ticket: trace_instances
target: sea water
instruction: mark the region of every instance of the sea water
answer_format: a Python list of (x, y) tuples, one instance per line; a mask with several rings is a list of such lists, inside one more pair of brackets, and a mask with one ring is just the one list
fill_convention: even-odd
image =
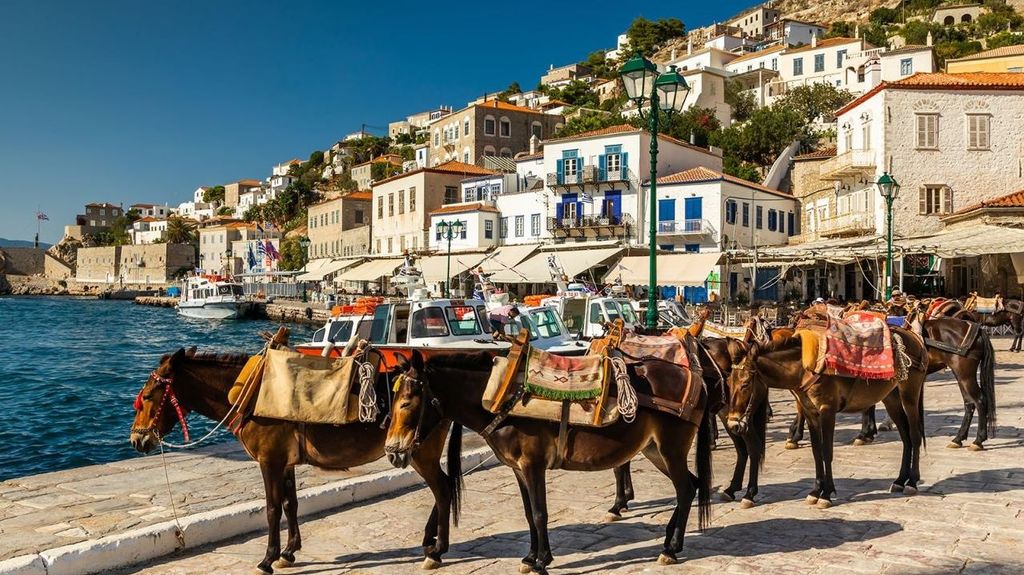
[[(139, 456), (127, 441), (134, 416), (133, 400), (162, 355), (193, 344), (201, 350), (233, 351), (255, 353), (263, 346), (259, 331), (276, 331), (277, 324), (263, 320), (201, 320), (179, 317), (174, 309), (142, 306), (132, 302), (50, 297), (0, 297), (0, 480)], [(189, 416), (190, 435), (196, 439), (210, 430), (216, 423), (194, 414)], [(292, 343), (309, 340), (313, 328), (290, 324)], [(234, 440), (230, 434), (222, 430), (210, 439), (211, 443)], [(180, 430), (176, 427), (170, 441), (181, 442)]]

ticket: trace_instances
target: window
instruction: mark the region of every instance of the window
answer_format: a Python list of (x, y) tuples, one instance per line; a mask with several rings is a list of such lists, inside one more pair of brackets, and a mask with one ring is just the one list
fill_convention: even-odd
[(393, 238), (389, 237), (388, 239), (387, 237), (387, 249), (388, 253), (392, 253), (393, 251)]
[(400, 190), (398, 193), (398, 214), (404, 214), (405, 210), (405, 199), (404, 190)]
[(803, 61), (802, 57), (800, 58), (795, 58), (793, 61), (793, 76), (799, 76), (803, 74)]
[(414, 312), (412, 318), (412, 324), (411, 337), (416, 338), (439, 337), (443, 337), (448, 335), (448, 328), (444, 316), (444, 311), (439, 307), (427, 307)]
[(459, 238), (462, 239), (467, 239), (468, 227), (466, 222), (462, 222), (461, 232)]
[(506, 118), (502, 118), (500, 121), (500, 137), (511, 137), (511, 122)]
[(458, 202), (458, 188), (453, 186), (445, 186), (444, 199), (443, 203), (447, 205)]
[(400, 236), (400, 251), (404, 252), (406, 248), (406, 237), (404, 236)]
[(542, 309), (530, 313), (531, 317), (536, 321), (536, 327), (540, 337), (545, 338), (554, 337), (562, 334), (561, 333), (557, 317), (551, 309)]
[(381, 253), (381, 249), (382, 245), (381, 243), (381, 239), (378, 238), (376, 241), (376, 253)]
[(470, 153), (468, 149), (464, 151), (463, 156), (463, 162), (468, 164), (470, 161)]
[(938, 114), (916, 114), (916, 147), (924, 149), (937, 149), (938, 145), (937, 141), (938, 119)]
[(508, 234), (508, 217), (501, 217), (499, 223), (499, 232), (500, 238), (506, 238)]
[(531, 126), (531, 135), (535, 136), (539, 139), (543, 139), (543, 125), (539, 122), (533, 122)]
[(364, 223), (364, 214), (363, 210), (358, 209), (354, 211), (354, 223), (360, 224)]
[(531, 215), (531, 235), (535, 237), (539, 237), (541, 232), (541, 214), (537, 213)]
[(484, 225), (484, 235), (485, 239), (493, 239), (493, 232), (494, 234), (493, 226), (494, 221), (490, 220), (485, 220)]
[(990, 124), (991, 116), (984, 114), (967, 114), (968, 136), (968, 149), (975, 150), (986, 150), (990, 148)]
[(771, 61), (771, 69), (777, 71), (778, 69), (778, 59), (776, 58), (772, 58)]
[(513, 155), (511, 148), (503, 147), (500, 153), (501, 157), (507, 158), (511, 158)]
[(378, 219), (382, 219), (383, 217), (384, 198), (381, 196), (378, 201), (377, 208), (377, 215)]
[(732, 225), (736, 224), (737, 208), (737, 201), (729, 199), (731, 200), (727, 200), (725, 208), (725, 215), (726, 223)]
[(454, 306), (446, 308), (448, 320), (451, 326), (452, 334), (457, 336), (472, 335), (478, 335), (482, 334), (480, 325), (477, 319), (476, 311), (470, 306)]
[(578, 158), (573, 157), (571, 158), (565, 158), (563, 161), (564, 168), (563, 168), (565, 177), (568, 178), (577, 176), (578, 172), (579, 160)]
[(515, 237), (524, 237), (524, 232), (525, 216), (521, 215), (517, 215), (515, 218)]
[(757, 229), (763, 229), (763, 206), (756, 206), (755, 217), (755, 223)]
[(919, 212), (923, 215), (935, 215), (952, 213), (952, 191), (950, 187), (943, 185), (926, 185), (921, 188), (919, 198)]
[(750, 207), (749, 203), (745, 202), (742, 205), (742, 227), (750, 227)]
[(392, 218), (395, 214), (395, 211), (394, 193), (388, 193), (388, 216)]
[(408, 191), (408, 195), (409, 201), (408, 200), (409, 208), (410, 213), (416, 210), (416, 187), (410, 187)]
[(814, 72), (823, 72), (825, 65), (825, 54), (818, 54), (814, 56)]
[(484, 131), (485, 135), (494, 136), (496, 132), (495, 127), (495, 120), (492, 116), (487, 116), (484, 120)]
[(845, 146), (844, 151), (848, 151), (853, 149), (853, 128), (848, 126), (844, 131), (844, 144)]
[(847, 51), (846, 49), (842, 49), (837, 51), (837, 55), (836, 66), (838, 68), (842, 68)]
[(768, 209), (768, 230), (773, 232), (778, 230), (778, 212), (774, 209)]
[(793, 211), (789, 211), (787, 215), (787, 223), (788, 235), (791, 236), (795, 235), (795, 215)]
[(900, 72), (901, 76), (908, 76), (913, 74), (913, 60), (910, 58), (900, 59)]
[(465, 136), (469, 136), (470, 134), (470, 122), (469, 118), (464, 119), (463, 130), (463, 135)]
[(606, 155), (606, 169), (608, 173), (613, 173), (618, 174), (621, 169), (621, 153), (610, 153)]
[(439, 146), (440, 140), (440, 134), (439, 130), (435, 129), (434, 134), (434, 139), (433, 144), (435, 147)]
[(862, 126), (862, 150), (870, 150), (872, 145), (871, 140), (871, 127), (870, 123), (865, 122)]
[(577, 217), (577, 202), (565, 202), (563, 205), (563, 219), (567, 219), (575, 222)]
[(441, 226), (437, 225), (439, 226), (435, 226), (435, 239), (439, 242), (443, 239), (442, 237), (442, 233)]

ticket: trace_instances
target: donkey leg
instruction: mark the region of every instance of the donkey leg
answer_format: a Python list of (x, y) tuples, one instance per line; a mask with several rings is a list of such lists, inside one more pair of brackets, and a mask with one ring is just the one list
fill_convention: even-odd
[(760, 431), (748, 432), (744, 440), (748, 446), (749, 456), (749, 475), (747, 489), (741, 503), (741, 508), (748, 508), (753, 507), (758, 490), (759, 484), (759, 472), (764, 459), (765, 439)]
[(889, 417), (896, 427), (899, 433), (903, 448), (900, 471), (890, 488), (890, 492), (903, 492), (910, 475), (910, 440), (909, 425), (899, 395), (898, 389), (895, 389), (882, 400)]
[(742, 487), (745, 469), (749, 455), (746, 439), (746, 435), (740, 436), (727, 429), (727, 432), (732, 440), (736, 453), (736, 461), (732, 478), (728, 486), (721, 491), (720, 495), (723, 500), (730, 501), (735, 501), (735, 495)]
[(289, 567), (295, 564), (295, 553), (302, 548), (297, 513), (297, 487), (294, 466), (285, 472), (284, 499), (284, 512), (288, 526), (288, 541), (275, 566), (282, 567)]
[(862, 413), (862, 425), (860, 433), (854, 441), (853, 445), (858, 446), (873, 442), (874, 438), (877, 433), (876, 414), (876, 407), (873, 405)]
[(663, 471), (671, 480), (676, 492), (677, 504), (666, 527), (666, 535), (662, 551), (658, 558), (658, 562), (663, 565), (673, 564), (678, 561), (678, 553), (682, 550), (685, 530), (692, 504), (697, 492), (697, 478), (689, 470), (687, 466), (686, 449), (680, 450), (679, 445), (687, 445), (685, 438), (674, 438), (670, 441), (666, 440), (658, 445), (657, 454), (664, 467)]
[[(423, 545), (425, 558), (422, 567), (426, 569), (435, 569), (441, 566), (443, 554), (448, 551), (452, 496), (447, 475), (440, 466), (441, 453), (443, 452), (446, 433), (435, 430), (419, 448), (413, 452), (411, 465), (426, 482), (434, 498), (435, 503), (424, 529)], [(444, 429), (448, 426), (443, 426), (438, 429)]]
[(268, 526), (268, 543), (265, 558), (257, 566), (257, 571), (262, 574), (269, 575), (273, 573), (273, 564), (280, 556), (281, 549), (280, 544), (280, 526), (285, 488), (285, 466), (274, 463), (261, 463), (260, 465), (265, 487), (266, 511)]
[(802, 439), (803, 441), (805, 420), (804, 416), (800, 410), (798, 409), (793, 421), (789, 427), (789, 436), (785, 444), (785, 449), (795, 449), (799, 447), (799, 443)]
[(605, 515), (604, 522), (610, 522), (620, 520), (622, 511), (628, 510), (628, 498), (627, 489), (631, 492), (631, 482), (630, 461), (614, 469), (615, 485), (615, 499), (612, 506)]
[(530, 533), (530, 550), (527, 556), (524, 557), (519, 568), (519, 573), (528, 573), (532, 571), (536, 562), (538, 543), (537, 532), (534, 520), (531, 501), (525, 477), (518, 469), (514, 470), (520, 492), (524, 510)]
[(835, 412), (830, 405), (824, 405), (819, 408), (818, 426), (819, 430), (819, 452), (821, 456), (823, 475), (821, 489), (817, 506), (823, 509), (831, 507), (833, 498), (836, 492), (834, 482), (832, 467), (834, 447), (835, 420), (836, 416)]
[(813, 488), (806, 497), (806, 502), (812, 505), (817, 504), (820, 497), (824, 475), (824, 468), (822, 460), (821, 439), (818, 426), (818, 422), (814, 421), (810, 418), (806, 418), (806, 421), (812, 449), (812, 453), (815, 463), (815, 479)]
[(529, 465), (523, 469), (527, 492), (530, 502), (537, 542), (537, 550), (536, 561), (533, 565), (533, 571), (542, 574), (547, 574), (546, 566), (553, 562), (553, 558), (548, 537), (548, 515), (546, 499), (546, 470), (543, 464), (538, 465)]
[(908, 480), (905, 484), (904, 494), (909, 495), (915, 495), (918, 491), (918, 485), (920, 481), (920, 454), (924, 439), (923, 412), (921, 403), (923, 399), (923, 391), (926, 375), (922, 373), (912, 375), (900, 391), (901, 404), (906, 414), (909, 434), (909, 457)]

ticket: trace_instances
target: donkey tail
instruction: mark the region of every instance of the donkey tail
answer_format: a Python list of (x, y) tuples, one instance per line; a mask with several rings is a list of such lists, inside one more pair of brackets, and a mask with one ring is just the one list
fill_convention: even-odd
[(990, 337), (984, 329), (979, 330), (979, 338), (982, 342), (983, 346), (982, 360), (980, 366), (980, 374), (982, 399), (985, 403), (988, 409), (988, 414), (987, 429), (989, 437), (995, 437), (996, 429), (996, 408), (995, 385), (994, 367), (995, 361), (995, 352)]
[(451, 500), (451, 517), (454, 525), (458, 526), (461, 511), (462, 493), (464, 487), (461, 461), (463, 426), (453, 422), (449, 437), (447, 452), (447, 484)]
[(705, 406), (703, 416), (698, 430), (696, 459), (697, 475), (698, 523), (699, 529), (704, 530), (709, 526), (711, 517), (712, 456), (712, 450), (714, 442), (714, 436), (715, 415), (711, 412), (710, 403), (705, 397)]

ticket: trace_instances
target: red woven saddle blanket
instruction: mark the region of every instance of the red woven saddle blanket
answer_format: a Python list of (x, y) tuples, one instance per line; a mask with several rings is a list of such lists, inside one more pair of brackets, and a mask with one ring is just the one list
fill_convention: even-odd
[(892, 379), (895, 375), (895, 368), (891, 334), (884, 317), (872, 312), (852, 312), (843, 319), (832, 319), (826, 331), (825, 367), (837, 375), (870, 379)]
[(619, 350), (633, 358), (639, 359), (648, 357), (665, 360), (689, 369), (689, 359), (685, 345), (678, 338), (671, 336), (649, 336), (633, 334), (627, 334), (617, 346)]

